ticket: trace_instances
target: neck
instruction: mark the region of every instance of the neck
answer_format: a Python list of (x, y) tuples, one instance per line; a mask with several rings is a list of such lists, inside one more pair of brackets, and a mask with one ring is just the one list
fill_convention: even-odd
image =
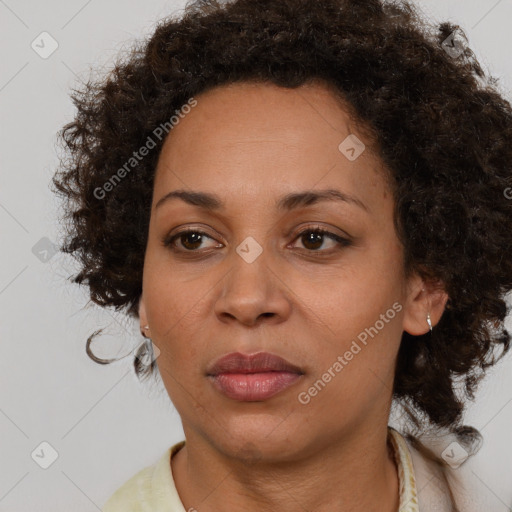
[(229, 456), (206, 439), (192, 431), (186, 433), (187, 444), (172, 458), (172, 469), (176, 487), (186, 510), (197, 510), (203, 512), (217, 512), (221, 510), (237, 510), (249, 512), (312, 510), (319, 512), (338, 510), (345, 512), (377, 511), (382, 512), (397, 512), (399, 505), (398, 477), (394, 460), (387, 441), (387, 425), (382, 428), (365, 432), (359, 429), (354, 433), (315, 448), (306, 454), (299, 454), (294, 460), (280, 461), (264, 456), (251, 459), (249, 455), (243, 460)]

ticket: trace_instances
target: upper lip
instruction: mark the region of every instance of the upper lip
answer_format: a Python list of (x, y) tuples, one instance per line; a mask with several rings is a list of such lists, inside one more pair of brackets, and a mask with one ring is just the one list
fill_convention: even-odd
[(218, 359), (211, 365), (207, 371), (207, 375), (215, 375), (223, 373), (255, 373), (277, 371), (282, 371), (294, 373), (303, 374), (302, 370), (279, 356), (266, 352), (261, 352), (254, 354), (245, 354), (238, 352), (234, 352), (226, 355)]

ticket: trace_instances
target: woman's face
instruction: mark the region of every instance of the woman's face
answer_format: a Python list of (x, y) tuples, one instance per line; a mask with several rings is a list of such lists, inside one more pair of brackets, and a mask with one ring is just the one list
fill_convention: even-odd
[[(403, 254), (393, 226), (393, 200), (382, 173), (381, 162), (370, 151), (370, 142), (356, 129), (336, 99), (318, 83), (293, 90), (270, 85), (241, 83), (227, 87), (220, 87), (196, 97), (197, 103), (173, 128), (162, 149), (156, 173), (139, 313), (142, 326), (149, 324), (148, 334), (160, 352), (157, 362), (167, 391), (180, 415), (187, 438), (195, 434), (229, 456), (265, 457), (286, 460), (326, 447), (341, 436), (372, 431), (377, 424), (387, 424), (395, 361), (403, 329), (417, 335), (428, 330), (423, 310), (420, 321), (417, 304), (422, 285), (418, 279), (406, 281), (403, 271)], [(236, 352), (247, 354), (266, 352), (279, 356), (298, 369), (297, 373), (260, 371), (249, 375), (238, 372), (213, 377), (208, 374), (219, 357)], [(201, 196), (163, 198), (177, 190), (214, 196), (215, 201), (196, 200)], [(364, 150), (354, 142), (354, 135), (367, 145)], [(193, 230), (164, 244), (184, 230)], [(329, 233), (314, 233), (319, 227)]]

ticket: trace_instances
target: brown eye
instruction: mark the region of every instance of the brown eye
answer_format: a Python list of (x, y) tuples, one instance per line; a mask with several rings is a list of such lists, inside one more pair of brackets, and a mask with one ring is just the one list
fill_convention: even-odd
[(199, 244), (200, 246), (202, 242), (202, 235), (198, 233), (194, 232), (188, 232), (186, 233), (182, 233), (179, 238), (181, 243), (186, 249), (191, 250), (197, 249)]
[(326, 251), (318, 251), (322, 246), (326, 238), (334, 241), (334, 247), (347, 246), (351, 244), (350, 240), (347, 239), (328, 231), (320, 227), (314, 229), (310, 228), (305, 230), (298, 234), (296, 240), (300, 239), (306, 249), (313, 252), (328, 252)]
[[(203, 232), (198, 230), (192, 229), (188, 229), (180, 232), (164, 240), (164, 246), (170, 246), (173, 250), (185, 252), (195, 252), (201, 245), (205, 239), (213, 239)], [(176, 247), (175, 242), (179, 241), (184, 250)]]

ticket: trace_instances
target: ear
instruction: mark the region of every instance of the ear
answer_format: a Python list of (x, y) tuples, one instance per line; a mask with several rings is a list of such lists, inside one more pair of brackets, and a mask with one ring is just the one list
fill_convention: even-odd
[(146, 310), (145, 308), (144, 297), (142, 293), (141, 296), (139, 300), (138, 311), (139, 320), (141, 333), (149, 334), (148, 333), (149, 330), (144, 327), (148, 325)]
[(446, 304), (449, 298), (441, 281), (427, 280), (416, 274), (409, 279), (408, 288), (408, 292), (405, 307), (405, 311), (403, 319), (403, 330), (412, 335), (417, 336), (425, 334), (429, 332), (430, 328), (427, 322), (427, 314), (430, 314), (431, 323), (433, 327), (438, 323), (445, 309)]

